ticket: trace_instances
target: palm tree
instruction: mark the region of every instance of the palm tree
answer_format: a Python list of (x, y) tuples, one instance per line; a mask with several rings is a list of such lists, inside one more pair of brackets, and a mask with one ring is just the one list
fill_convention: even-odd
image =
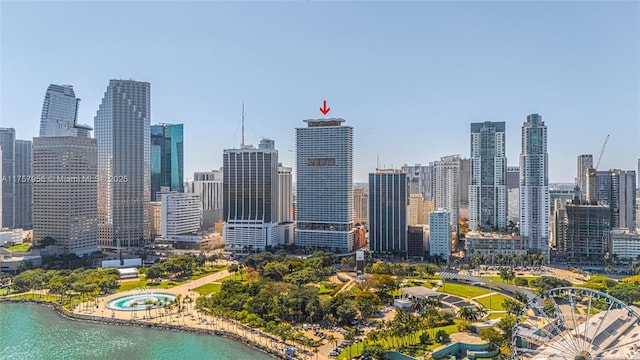
[(469, 324), (478, 320), (478, 315), (473, 307), (465, 306), (461, 306), (458, 311), (458, 315), (463, 321), (463, 326), (468, 329)]

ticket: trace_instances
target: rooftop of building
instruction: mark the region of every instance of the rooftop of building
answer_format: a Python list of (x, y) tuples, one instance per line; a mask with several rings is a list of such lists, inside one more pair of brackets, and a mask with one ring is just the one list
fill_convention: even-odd
[(376, 172), (376, 174), (385, 174), (402, 173), (406, 173), (401, 169), (378, 169), (377, 167)]
[(336, 126), (340, 126), (345, 120), (341, 118), (324, 118), (322, 119), (307, 119), (302, 121), (306, 123), (307, 123), (309, 128), (310, 127), (323, 127)]
[(470, 231), (466, 234), (466, 238), (475, 238), (488, 239), (492, 238), (497, 239), (506, 239), (519, 240), (522, 238), (518, 235), (514, 234), (507, 234), (492, 232), (485, 233), (480, 231)]

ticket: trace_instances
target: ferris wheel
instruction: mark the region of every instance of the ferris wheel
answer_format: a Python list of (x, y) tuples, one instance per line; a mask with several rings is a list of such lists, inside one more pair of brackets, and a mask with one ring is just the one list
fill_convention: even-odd
[(605, 358), (640, 358), (640, 315), (620, 300), (599, 291), (583, 288), (563, 287), (550, 290), (529, 300), (517, 317), (513, 330), (511, 348), (514, 360), (561, 360), (595, 360)]

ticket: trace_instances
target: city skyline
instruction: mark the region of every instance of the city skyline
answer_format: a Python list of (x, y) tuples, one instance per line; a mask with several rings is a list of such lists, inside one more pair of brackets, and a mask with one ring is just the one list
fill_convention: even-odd
[[(517, 165), (520, 145), (519, 135), (522, 116), (532, 113), (543, 113), (550, 130), (549, 145), (550, 182), (573, 182), (576, 155), (599, 153), (605, 134), (612, 134), (600, 168), (632, 169), (640, 155), (640, 148), (628, 148), (640, 134), (639, 86), (636, 80), (640, 74), (638, 3), (451, 4), (433, 3), (376, 4), (368, 7), (357, 3), (295, 3), (247, 4), (211, 3), (169, 4), (101, 3), (47, 4), (2, 2), (1, 104), (0, 126), (16, 128), (17, 139), (30, 139), (38, 134), (42, 91), (48, 84), (72, 84), (81, 101), (78, 123), (91, 123), (103, 93), (104, 82), (116, 78), (134, 78), (154, 84), (151, 123), (180, 122), (185, 124), (185, 175), (222, 167), (221, 150), (240, 144), (241, 102), (246, 102), (246, 141), (255, 143), (267, 134), (280, 144), (282, 164), (294, 164), (295, 128), (301, 119), (317, 117), (324, 99), (333, 110), (326, 116), (347, 118), (354, 129), (354, 180), (365, 181), (379, 159), (382, 167), (399, 167), (403, 164), (427, 164), (449, 154), (466, 154), (465, 138), (469, 122), (506, 121), (507, 165)], [(147, 40), (141, 44), (127, 36), (128, 25), (116, 30), (112, 37), (101, 37), (103, 19), (118, 15), (123, 24), (132, 24), (152, 8), (154, 16), (133, 27)], [(53, 36), (67, 30), (51, 24), (67, 20), (79, 30), (77, 42), (40, 44), (44, 29)], [(340, 24), (358, 15), (353, 26), (312, 31), (327, 22), (318, 13)], [(129, 49), (132, 58), (154, 58), (153, 63), (114, 57), (122, 49)], [(89, 55), (75, 43), (90, 44), (100, 37), (102, 43)], [(166, 36), (165, 23), (174, 17), (179, 24), (174, 35)], [(402, 23), (377, 29), (379, 21), (396, 22), (392, 18), (405, 19)], [(201, 129), (215, 129), (218, 135), (212, 143), (210, 133)], [(33, 51), (47, 51), (51, 56), (38, 58)], [(90, 20), (95, 10), (105, 15), (99, 19)], [(416, 146), (397, 146), (398, 140)], [(528, 26), (533, 20), (546, 26)], [(287, 30), (293, 27), (302, 29), (295, 34)], [(197, 151), (206, 145), (211, 151)], [(563, 28), (570, 21), (572, 29)]]

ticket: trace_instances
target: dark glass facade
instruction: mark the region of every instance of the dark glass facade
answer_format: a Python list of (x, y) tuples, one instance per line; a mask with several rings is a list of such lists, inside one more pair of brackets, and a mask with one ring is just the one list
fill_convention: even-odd
[(407, 174), (403, 172), (379, 172), (369, 174), (369, 182), (370, 222), (369, 226), (370, 246), (371, 250), (377, 252), (394, 252), (407, 253), (407, 207), (408, 199)]
[(274, 150), (252, 149), (224, 150), (223, 159), (223, 198), (224, 222), (237, 221), (243, 221), (261, 223), (271, 223), (276, 222), (276, 202), (275, 197), (277, 182), (277, 154)]
[(156, 201), (156, 193), (160, 191), (161, 187), (169, 187), (171, 191), (184, 192), (184, 132), (182, 124), (161, 124), (151, 126), (151, 201)]

